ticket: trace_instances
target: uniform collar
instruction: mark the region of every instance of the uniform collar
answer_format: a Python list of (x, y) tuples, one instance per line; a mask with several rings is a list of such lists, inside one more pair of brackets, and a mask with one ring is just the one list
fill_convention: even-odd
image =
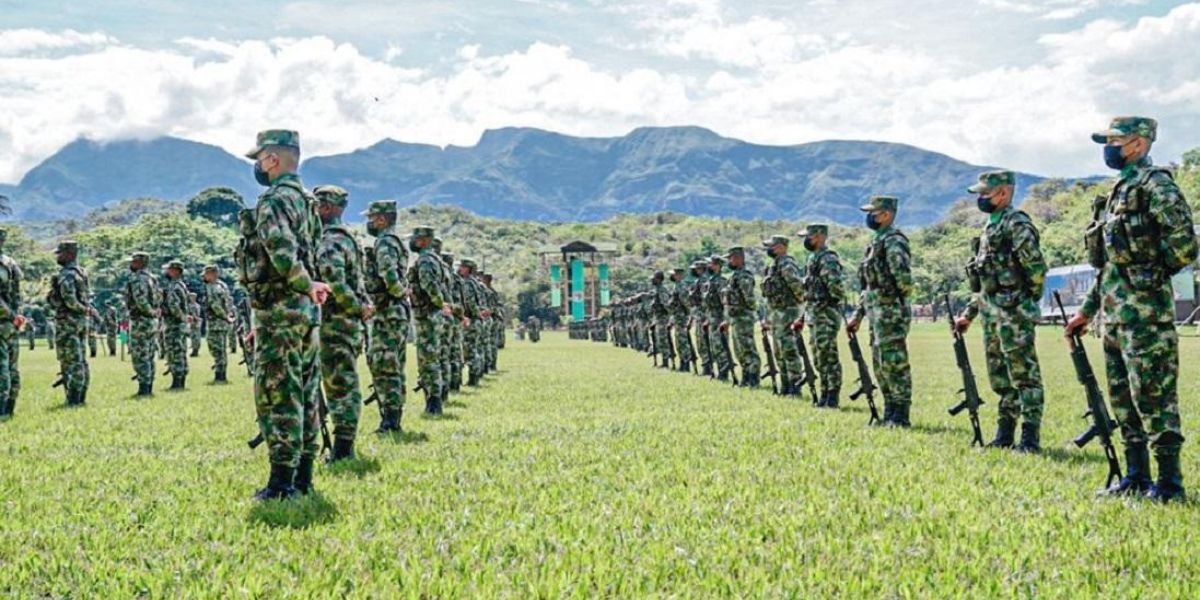
[(1132, 164), (1127, 165), (1120, 171), (1120, 179), (1123, 181), (1127, 181), (1133, 179), (1143, 171), (1153, 166), (1152, 158), (1148, 155), (1137, 162)]
[(281, 174), (270, 182), (272, 186), (278, 185), (286, 181), (299, 181), (299, 177), (297, 173), (293, 172), (286, 172)]
[(990, 214), (988, 221), (989, 225), (995, 225), (1005, 218), (1013, 209), (1011, 204), (1002, 209), (997, 210)]
[(894, 225), (888, 225), (890, 226), (879, 228), (881, 229), (876, 230), (875, 235), (875, 239), (881, 238), (889, 233), (894, 229)]

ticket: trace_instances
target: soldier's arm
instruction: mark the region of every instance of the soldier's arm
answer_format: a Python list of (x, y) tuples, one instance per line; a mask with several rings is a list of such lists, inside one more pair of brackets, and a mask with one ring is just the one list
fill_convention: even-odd
[(979, 311), (980, 295), (976, 293), (973, 293), (968, 300), (966, 305), (960, 315), (960, 317), (972, 322), (978, 315)]
[(10, 296), (14, 307), (18, 307), (22, 304), (21, 289), (21, 284), (23, 275), (19, 267), (13, 264)]
[(185, 320), (189, 314), (186, 298), (178, 292), (178, 289), (173, 283), (171, 292), (167, 296), (168, 300), (167, 303), (168, 313), (173, 317), (179, 320)]
[(379, 247), (376, 253), (376, 259), (377, 269), (386, 287), (388, 294), (394, 298), (403, 298), (407, 295), (409, 287), (406, 271), (406, 257), (394, 238), (389, 237)]
[(436, 264), (429, 260), (424, 260), (418, 259), (417, 267), (419, 275), (417, 282), (421, 289), (427, 296), (432, 306), (439, 309), (444, 305), (441, 287), (438, 283), (441, 276), (440, 268)]
[(1086, 295), (1085, 300), (1078, 312), (1091, 320), (1098, 312), (1101, 306), (1100, 283), (1100, 277), (1102, 277), (1103, 270), (1097, 272), (1097, 276), (1093, 281)]
[(842, 266), (839, 259), (835, 254), (827, 253), (825, 256), (822, 267), (822, 278), (830, 296), (836, 299), (839, 306), (844, 302), (845, 296)]
[(207, 295), (206, 301), (208, 305), (208, 311), (212, 313), (217, 320), (225, 320), (227, 316), (226, 311), (226, 299), (219, 291), (218, 285), (211, 286)]
[(1191, 210), (1179, 188), (1167, 174), (1157, 173), (1149, 180), (1150, 196), (1149, 209), (1161, 228), (1160, 248), (1163, 258), (1163, 262), (1169, 273), (1173, 274), (1195, 262), (1197, 258), (1198, 248), (1193, 226)]
[(136, 308), (140, 314), (152, 314), (155, 308), (150, 287), (143, 281), (136, 281), (133, 287), (132, 295), (135, 306), (130, 308)]
[(85, 315), (89, 313), (89, 308), (87, 304), (83, 303), (78, 300), (77, 285), (77, 279), (74, 277), (60, 277), (60, 295), (64, 306), (69, 312), (81, 315)]
[(347, 278), (350, 271), (348, 262), (349, 258), (345, 250), (335, 243), (326, 243), (321, 245), (321, 252), (318, 263), (321, 280), (330, 286), (330, 295), (336, 305), (352, 315), (361, 314), (362, 304), (358, 292)]
[(740, 278), (739, 285), (745, 308), (752, 310), (756, 309), (757, 303), (755, 293), (756, 282), (753, 274), (745, 277)]
[(887, 256), (888, 265), (898, 291), (904, 299), (910, 297), (913, 287), (910, 262), (911, 262), (909, 244), (898, 236), (891, 236), (888, 241)]
[(1024, 273), (1024, 278), (1028, 285), (1030, 296), (1036, 300), (1041, 298), (1043, 291), (1048, 267), (1041, 251), (1038, 237), (1035, 227), (1030, 223), (1020, 223), (1014, 228), (1013, 235), (1014, 251)]
[(277, 196), (261, 199), (258, 206), (256, 232), (274, 269), (284, 276), (291, 291), (307, 294), (313, 282), (311, 274), (306, 269), (299, 256), (301, 242), (288, 225), (288, 220), (284, 212), (282, 195), (299, 193), (292, 190), (277, 190)]

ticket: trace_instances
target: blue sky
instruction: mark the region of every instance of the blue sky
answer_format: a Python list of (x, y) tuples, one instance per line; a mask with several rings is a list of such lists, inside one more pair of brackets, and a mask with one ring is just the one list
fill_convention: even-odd
[(1098, 153), (1085, 136), (1115, 114), (1148, 114), (1162, 121), (1159, 159), (1173, 159), (1200, 140), (1200, 3), (1125, 0), (795, 1), (658, 0), (654, 1), (476, 0), (437, 3), (372, 1), (210, 2), (12, 2), (0, 1), (0, 182), (11, 182), (62, 145), (81, 135), (101, 140), (174, 135), (238, 150), (262, 126), (288, 126), (302, 130), (309, 153), (326, 154), (362, 147), (386, 137), (439, 144), (472, 144), (486, 128), (533, 125), (579, 135), (619, 135), (637, 126), (695, 124), (756, 143), (789, 144), (826, 139), (873, 139), (909, 143), (975, 162), (1052, 175), (1078, 175), (1102, 171)]

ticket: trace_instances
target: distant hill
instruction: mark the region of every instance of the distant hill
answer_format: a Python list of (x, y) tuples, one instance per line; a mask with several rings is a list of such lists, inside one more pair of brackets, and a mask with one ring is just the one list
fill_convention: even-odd
[[(405, 206), (422, 203), (458, 205), (482, 216), (548, 222), (598, 221), (620, 213), (674, 212), (700, 216), (722, 216), (751, 219), (827, 220), (848, 225), (861, 221), (857, 207), (872, 193), (892, 194), (902, 198), (901, 222), (910, 225), (929, 224), (944, 216), (982, 167), (907, 145), (860, 141), (828, 141), (789, 146), (763, 146), (726, 138), (698, 127), (641, 128), (619, 138), (580, 138), (536, 129), (512, 128), (486, 131), (474, 147), (443, 147), (386, 140), (347, 154), (310, 158), (300, 171), (308, 186), (335, 182), (351, 192), (351, 211), (358, 213), (372, 200), (390, 198)], [(259, 193), (248, 163), (214, 146), (172, 138), (102, 143), (85, 140), (74, 141), (30, 171), (15, 188), (0, 186), (0, 194), (10, 195), (17, 220), (64, 219), (127, 197), (155, 197), (182, 202), (207, 186), (224, 185), (239, 190), (249, 201)], [(1022, 191), (1043, 178), (1031, 175), (1019, 176)]]

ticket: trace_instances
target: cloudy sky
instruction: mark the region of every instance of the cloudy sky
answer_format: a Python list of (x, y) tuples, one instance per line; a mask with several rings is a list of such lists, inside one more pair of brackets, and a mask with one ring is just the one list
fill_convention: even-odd
[(307, 155), (344, 152), (385, 139), (471, 146), (488, 127), (530, 126), (589, 136), (619, 135), (644, 125), (701, 125), (731, 137), (767, 144), (792, 144), (825, 139), (873, 139), (913, 144), (981, 164), (1002, 165), (1045, 175), (1082, 175), (1103, 171), (1099, 151), (1086, 137), (1115, 114), (1148, 114), (1160, 119), (1160, 163), (1200, 144), (1200, 3), (1141, 0), (461, 0), (450, 2), (362, 0), (276, 2), (129, 0), (0, 0), (0, 182), (14, 183), (30, 168), (79, 135), (99, 140), (178, 136), (241, 151), (261, 127), (282, 126), (301, 130)]

